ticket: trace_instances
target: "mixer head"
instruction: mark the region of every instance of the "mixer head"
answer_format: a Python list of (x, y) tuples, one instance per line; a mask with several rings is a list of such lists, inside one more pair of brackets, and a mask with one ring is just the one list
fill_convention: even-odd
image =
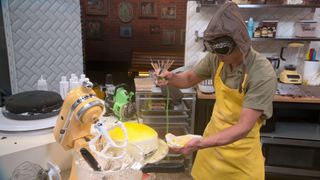
[(95, 96), (95, 92), (91, 89), (93, 84), (89, 82), (84, 82), (82, 86), (74, 89), (70, 91), (65, 99), (58, 117), (54, 130), (54, 134), (56, 141), (62, 145), (66, 150), (74, 148), (76, 140), (83, 138), (90, 135), (90, 129), (92, 124), (98, 121), (100, 117), (104, 114), (104, 102)]

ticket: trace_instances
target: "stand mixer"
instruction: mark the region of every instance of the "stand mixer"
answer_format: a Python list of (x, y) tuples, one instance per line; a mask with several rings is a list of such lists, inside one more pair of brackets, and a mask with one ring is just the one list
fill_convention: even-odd
[[(280, 56), (281, 60), (286, 61), (286, 63), (284, 67), (284, 70), (281, 71), (279, 79), (282, 83), (293, 84), (302, 84), (302, 77), (300, 73), (297, 70), (298, 65), (302, 60), (304, 54), (303, 52), (304, 44), (302, 43), (289, 43), (287, 47), (282, 47), (281, 50)], [(286, 58), (284, 58), (284, 49), (286, 49), (288, 57)]]
[[(105, 104), (101, 99), (97, 98), (92, 88), (92, 83), (86, 80), (81, 86), (70, 91), (64, 101), (54, 129), (54, 136), (57, 142), (60, 143), (65, 150), (75, 149), (75, 154), (73, 159), (70, 180), (81, 179), (135, 179), (140, 180), (142, 176), (141, 169), (148, 163), (144, 158), (144, 154), (140, 147), (131, 143), (128, 140), (128, 135), (127, 130), (123, 123), (118, 120), (122, 117), (114, 118), (102, 117), (105, 112)], [(124, 138), (116, 141), (111, 138), (108, 132), (116, 128), (120, 129)], [(160, 161), (168, 152), (168, 146), (165, 144), (163, 152), (155, 158)], [(122, 107), (126, 104), (122, 99), (120, 104), (115, 107), (120, 107), (118, 113), (121, 112)], [(124, 91), (119, 91), (121, 98)]]
[[(108, 124), (103, 120), (102, 116), (104, 113), (104, 102), (96, 97), (94, 92), (92, 89), (92, 83), (88, 81), (85, 81), (82, 86), (71, 90), (65, 99), (56, 123), (54, 130), (54, 136), (57, 142), (60, 143), (65, 150), (75, 149), (77, 155), (82, 150), (88, 149), (97, 157), (106, 161), (123, 158), (125, 154), (129, 154), (126, 150), (128, 143), (126, 130), (120, 121), (115, 121)], [(123, 132), (125, 137), (124, 141), (120, 144), (113, 141), (108, 134), (108, 130), (119, 126)], [(71, 174), (70, 179), (78, 179), (75, 166), (75, 157), (72, 164)], [(111, 156), (107, 156), (109, 149), (119, 149), (121, 153)], [(94, 128), (96, 129), (96, 137), (91, 132), (91, 128), (92, 124), (95, 124)], [(93, 159), (91, 158), (91, 161), (96, 161)]]

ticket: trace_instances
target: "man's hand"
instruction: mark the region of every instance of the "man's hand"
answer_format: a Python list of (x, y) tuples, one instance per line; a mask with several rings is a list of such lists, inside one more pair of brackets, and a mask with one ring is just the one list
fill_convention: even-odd
[(161, 87), (164, 86), (168, 85), (168, 81), (173, 77), (174, 73), (169, 71), (164, 70), (162, 71), (159, 69), (155, 71), (154, 76), (156, 77), (155, 81), (156, 85), (161, 86)]
[(180, 153), (186, 155), (191, 153), (201, 148), (202, 144), (202, 139), (204, 138), (195, 138), (191, 139), (183, 148), (172, 148), (173, 151), (177, 153)]

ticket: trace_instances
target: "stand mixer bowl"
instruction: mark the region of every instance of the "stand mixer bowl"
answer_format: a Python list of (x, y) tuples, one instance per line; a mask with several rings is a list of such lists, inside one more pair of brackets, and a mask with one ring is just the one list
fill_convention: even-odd
[[(141, 180), (142, 178), (142, 174), (143, 174), (141, 170), (139, 170), (131, 168), (134, 163), (143, 163), (143, 154), (140, 148), (135, 145), (129, 143), (127, 147), (127, 157), (133, 158), (129, 161), (128, 167), (124, 169), (120, 170), (104, 170), (106, 166), (112, 166), (113, 163), (109, 162), (105, 162), (107, 161), (100, 158), (97, 159), (97, 160), (102, 168), (102, 171), (94, 171), (88, 164), (81, 155), (80, 153), (76, 152), (75, 153), (75, 159), (76, 169), (77, 179), (80, 180), (89, 180), (87, 179), (94, 180), (122, 180), (126, 179), (135, 180)], [(117, 160), (113, 160), (113, 162), (117, 161), (121, 161), (121, 159)]]

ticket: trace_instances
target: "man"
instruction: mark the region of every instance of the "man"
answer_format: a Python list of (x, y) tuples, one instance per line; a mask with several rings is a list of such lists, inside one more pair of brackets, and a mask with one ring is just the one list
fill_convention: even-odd
[(227, 2), (217, 12), (210, 22), (204, 33), (204, 45), (209, 52), (206, 57), (199, 62), (192, 70), (177, 74), (168, 71), (162, 72), (159, 76), (164, 77), (159, 79), (155, 82), (161, 86), (169, 85), (181, 88), (193, 86), (205, 79), (213, 78), (214, 82), (216, 100), (211, 119), (204, 132), (202, 139), (194, 139), (190, 141), (181, 149), (175, 149), (175, 151), (185, 154), (198, 150), (192, 171), (193, 178), (200, 180), (212, 179), (223, 180), (259, 180), (264, 179), (264, 161), (261, 149), (259, 130), (265, 120), (271, 117), (272, 113), (272, 102), (274, 94), (276, 90), (277, 80), (276, 75), (271, 65), (267, 59), (252, 49), (251, 42), (245, 25), (239, 12), (239, 9), (235, 3)]

